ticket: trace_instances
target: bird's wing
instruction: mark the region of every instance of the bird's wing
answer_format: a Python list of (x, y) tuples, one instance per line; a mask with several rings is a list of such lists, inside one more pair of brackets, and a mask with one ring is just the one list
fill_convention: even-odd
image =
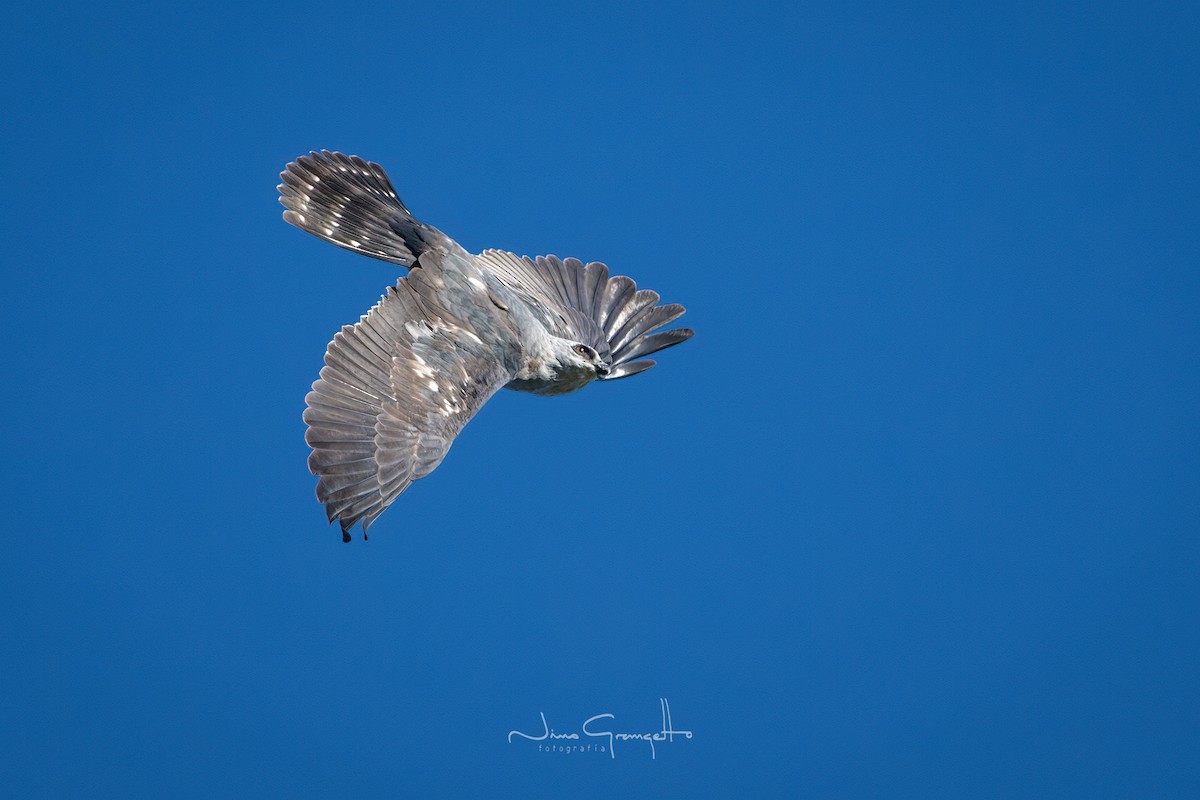
[(612, 380), (637, 374), (655, 365), (654, 361), (642, 357), (684, 341), (693, 335), (691, 328), (681, 328), (655, 333), (655, 330), (681, 316), (686, 310), (679, 304), (657, 305), (660, 296), (652, 290), (638, 290), (635, 281), (625, 276), (610, 277), (607, 266), (599, 262), (584, 263), (572, 257), (562, 261), (557, 256), (519, 257), (509, 252), (488, 250), (478, 256), (487, 269), (507, 286), (522, 293), (529, 304), (541, 313), (551, 330), (563, 338), (570, 338), (592, 345), (613, 368), (602, 380)]
[(442, 243), (445, 237), (440, 231), (415, 219), (397, 195), (382, 166), (359, 157), (323, 150), (295, 159), (280, 175), (282, 182), (278, 187), (280, 204), (285, 205), (284, 220), (301, 229), (343, 248), (374, 258), (409, 267), (421, 253)]
[(440, 464), (456, 436), (488, 399), (513, 377), (512, 361), (464, 323), (446, 319), (425, 301), (422, 283), (425, 270), (415, 269), (409, 278), (402, 278), (358, 324), (344, 327), (329, 345), (321, 375), (306, 398), (307, 443), (314, 449), (309, 460), (310, 470), (318, 476), (317, 497), (325, 506), (330, 521), (338, 519), (347, 542), (350, 528), (361, 521), (364, 534), (369, 526), (412, 482), (432, 472)]

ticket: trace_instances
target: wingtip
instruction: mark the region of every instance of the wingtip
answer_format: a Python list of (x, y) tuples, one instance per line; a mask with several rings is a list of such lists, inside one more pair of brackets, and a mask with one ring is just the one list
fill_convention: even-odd
[(658, 363), (652, 359), (642, 359), (637, 361), (627, 362), (619, 365), (615, 368), (606, 376), (599, 380), (608, 381), (613, 381), (633, 376), (649, 370)]

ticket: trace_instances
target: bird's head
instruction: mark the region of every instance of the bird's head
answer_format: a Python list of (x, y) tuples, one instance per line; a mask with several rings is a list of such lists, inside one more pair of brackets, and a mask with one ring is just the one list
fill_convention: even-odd
[(559, 340), (561, 347), (558, 359), (561, 365), (572, 371), (591, 373), (589, 377), (593, 376), (602, 378), (608, 375), (611, 369), (610, 365), (595, 348), (588, 344), (564, 339)]

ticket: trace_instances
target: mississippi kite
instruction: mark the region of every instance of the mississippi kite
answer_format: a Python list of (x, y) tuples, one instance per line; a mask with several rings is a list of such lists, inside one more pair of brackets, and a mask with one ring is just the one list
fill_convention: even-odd
[(346, 542), (354, 525), (361, 523), (364, 537), (369, 526), (412, 482), (429, 474), (441, 463), (458, 432), (500, 387), (552, 397), (578, 390), (593, 380), (609, 381), (637, 374), (656, 364), (645, 356), (688, 339), (694, 332), (686, 328), (653, 332), (685, 313), (679, 304), (658, 305), (659, 295), (624, 276), (611, 277), (605, 264), (546, 256), (531, 258), (491, 249), (474, 256), (440, 231), (412, 217), (380, 165), (336, 152), (320, 151), (288, 163), (279, 188), (284, 221), (335, 245), (409, 270), (357, 324), (343, 327), (326, 349), (325, 364), (306, 399), (307, 443), (314, 449), (307, 463), (318, 480), (316, 492), (331, 522), (338, 519)]

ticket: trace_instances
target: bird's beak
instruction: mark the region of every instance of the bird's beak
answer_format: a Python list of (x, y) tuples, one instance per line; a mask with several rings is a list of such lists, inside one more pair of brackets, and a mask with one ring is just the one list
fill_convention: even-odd
[(606, 376), (611, 372), (611, 368), (609, 364), (602, 362), (597, 365), (597, 371), (598, 377), (602, 378)]

